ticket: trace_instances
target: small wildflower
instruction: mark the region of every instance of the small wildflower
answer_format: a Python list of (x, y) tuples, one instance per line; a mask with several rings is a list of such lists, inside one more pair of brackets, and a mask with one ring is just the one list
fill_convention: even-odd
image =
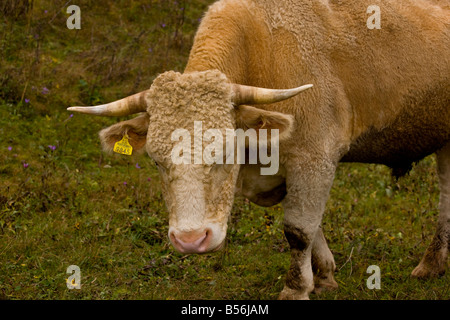
[(126, 187), (127, 183), (126, 180), (125, 182), (124, 180), (123, 185), (125, 185)]
[(45, 10), (44, 13), (47, 14), (48, 12), (48, 10)]
[(43, 93), (41, 94), (45, 94), (44, 95), (49, 93), (49, 89), (47, 87), (43, 87), (41, 92)]
[(12, 151), (12, 147), (10, 146), (8, 146), (8, 151)]
[(165, 22), (164, 24), (163, 22), (161, 25), (162, 28), (165, 28), (166, 26)]
[(66, 122), (69, 121), (72, 117), (73, 119), (73, 114), (71, 114), (67, 117), (69, 118), (67, 118), (62, 122)]
[(23, 166), (24, 168), (28, 168), (29, 166), (29, 164), (25, 162), (23, 162)]
[(150, 183), (151, 179), (150, 177), (146, 179), (148, 180), (146, 181), (149, 181)]
[(148, 48), (148, 52), (151, 53), (153, 52), (153, 50), (150, 46), (150, 48)]
[(52, 151), (56, 150), (56, 146), (52, 145), (48, 145), (48, 148), (52, 150)]
[(25, 100), (25, 104), (26, 102), (28, 104), (30, 101), (30, 99), (25, 98), (24, 102)]
[(139, 165), (137, 162), (135, 166), (137, 169), (141, 169), (140, 165)]

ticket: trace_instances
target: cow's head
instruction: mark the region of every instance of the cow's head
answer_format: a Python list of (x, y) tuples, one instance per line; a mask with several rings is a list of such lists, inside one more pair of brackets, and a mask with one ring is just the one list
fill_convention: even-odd
[[(144, 151), (156, 162), (161, 178), (163, 194), (169, 214), (169, 238), (176, 249), (184, 253), (203, 253), (220, 249), (226, 236), (228, 215), (230, 213), (240, 166), (236, 161), (225, 161), (221, 164), (216, 162), (202, 161), (202, 154), (210, 154), (213, 158), (220, 155), (204, 149), (217, 140), (206, 134), (209, 129), (219, 130), (226, 137), (226, 129), (278, 129), (280, 140), (287, 138), (294, 122), (291, 115), (259, 109), (245, 104), (266, 104), (287, 99), (312, 85), (286, 90), (273, 90), (230, 84), (225, 75), (218, 71), (206, 71), (181, 74), (174, 72), (166, 72), (155, 79), (150, 89), (121, 100), (104, 105), (93, 107), (72, 107), (68, 110), (91, 114), (109, 116), (122, 116), (142, 112), (146, 112), (133, 119), (121, 122), (101, 131), (100, 136), (105, 151), (112, 151), (114, 144), (127, 134), (135, 152)], [(222, 143), (223, 157), (226, 157), (225, 138), (216, 142)], [(189, 163), (181, 161), (174, 161), (174, 156), (183, 159), (190, 159)], [(187, 143), (189, 148), (180, 149), (181, 143)], [(210, 140), (209, 144), (197, 139)]]

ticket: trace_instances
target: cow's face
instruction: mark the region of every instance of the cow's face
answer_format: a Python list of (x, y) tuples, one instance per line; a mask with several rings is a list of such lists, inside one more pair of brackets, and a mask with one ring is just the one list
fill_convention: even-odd
[(176, 249), (185, 253), (200, 253), (219, 249), (224, 241), (226, 233), (228, 216), (232, 205), (239, 165), (222, 161), (216, 162), (208, 161), (204, 156), (207, 146), (211, 146), (214, 139), (208, 142), (204, 134), (211, 128), (223, 134), (219, 141), (222, 145), (220, 151), (224, 150), (223, 146), (226, 129), (236, 129), (236, 113), (232, 104), (230, 88), (224, 76), (216, 72), (181, 75), (170, 71), (155, 80), (147, 96), (148, 113), (150, 117), (148, 129), (146, 150), (150, 157), (155, 160), (160, 173), (163, 194), (169, 214), (169, 238)]
[[(226, 236), (227, 222), (233, 201), (240, 165), (236, 161), (238, 145), (234, 145), (235, 139), (227, 139), (227, 133), (238, 128), (246, 129), (278, 129), (280, 139), (288, 138), (293, 121), (292, 116), (255, 108), (240, 103), (268, 103), (274, 99), (264, 90), (262, 96), (248, 98), (248, 94), (236, 91), (236, 86), (229, 83), (225, 75), (217, 71), (207, 71), (187, 74), (168, 72), (159, 76), (145, 94), (132, 96), (134, 105), (145, 104), (146, 112), (134, 119), (121, 122), (101, 131), (100, 136), (104, 149), (110, 151), (116, 142), (127, 134), (135, 152), (144, 151), (156, 162), (161, 178), (163, 194), (169, 214), (169, 237), (176, 250), (185, 253), (203, 253), (220, 249)], [(124, 101), (115, 102), (123, 109)], [(286, 95), (273, 101), (278, 101), (290, 97)], [(80, 111), (79, 106), (71, 110)]]

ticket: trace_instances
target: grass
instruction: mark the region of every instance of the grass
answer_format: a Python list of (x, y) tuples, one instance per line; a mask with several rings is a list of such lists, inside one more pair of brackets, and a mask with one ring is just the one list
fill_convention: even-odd
[[(262, 208), (240, 199), (236, 200), (229, 227), (227, 248), (224, 252), (199, 256), (184, 256), (174, 251), (167, 242), (168, 219), (160, 191), (157, 170), (149, 158), (106, 157), (102, 154), (96, 132), (111, 120), (74, 115), (72, 119), (65, 113), (34, 117), (31, 122), (14, 118), (11, 106), (3, 105), (1, 117), (0, 220), (0, 291), (4, 298), (15, 299), (274, 299), (282, 288), (289, 263), (289, 247), (282, 233), (282, 207)], [(324, 219), (324, 230), (335, 257), (338, 270), (336, 278), (340, 286), (337, 291), (311, 297), (317, 299), (446, 299), (450, 297), (448, 275), (428, 281), (421, 281), (408, 277), (431, 240), (436, 224), (438, 195), (433, 157), (429, 157), (414, 167), (410, 175), (397, 182), (392, 181), (387, 168), (374, 165), (342, 164), (339, 168)], [(66, 290), (66, 267), (73, 264), (80, 266), (82, 273), (82, 290)], [(368, 290), (365, 284), (367, 267), (374, 264), (381, 268), (382, 290)]]
[[(230, 218), (226, 250), (213, 254), (186, 256), (174, 251), (167, 240), (168, 218), (161, 195), (157, 170), (149, 157), (104, 156), (97, 135), (99, 130), (122, 119), (96, 118), (76, 114), (72, 117), (64, 110), (68, 105), (106, 102), (148, 87), (156, 74), (169, 69), (182, 70), (198, 22), (209, 1), (175, 2), (173, 1), (110, 1), (108, 10), (91, 0), (80, 4), (82, 11), (82, 29), (78, 31), (65, 29), (64, 1), (35, 1), (31, 10), (15, 18), (1, 17), (0, 110), (0, 299), (275, 299), (283, 286), (290, 260), (289, 247), (282, 231), (283, 214), (280, 206), (262, 208), (237, 198)], [(376, 165), (343, 164), (339, 166), (324, 218), (323, 228), (337, 265), (338, 290), (320, 295), (311, 295), (311, 299), (450, 299), (449, 275), (426, 281), (410, 278), (410, 273), (420, 260), (434, 233), (437, 217), (438, 190), (434, 156), (430, 156), (415, 166), (410, 174), (399, 181), (392, 180), (388, 168)], [(68, 290), (66, 268), (77, 264), (81, 270), (81, 290)], [(366, 268), (377, 264), (381, 270), (381, 290), (368, 290)]]

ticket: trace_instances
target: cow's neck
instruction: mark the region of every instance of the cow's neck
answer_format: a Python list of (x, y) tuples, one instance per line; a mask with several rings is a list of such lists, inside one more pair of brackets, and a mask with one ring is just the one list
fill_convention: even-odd
[(261, 167), (260, 165), (253, 165), (245, 164), (241, 166), (236, 187), (236, 196), (242, 196), (254, 203), (258, 205), (267, 207), (275, 205), (282, 201), (286, 194), (286, 186), (285, 182), (286, 176), (286, 170), (282, 165), (276, 175), (261, 175), (260, 171)]
[[(260, 70), (270, 73), (269, 52), (263, 49), (268, 48), (268, 44), (261, 43), (262, 39), (270, 39), (266, 25), (262, 23), (262, 12), (250, 12), (246, 5), (237, 3), (237, 4), (243, 7), (238, 10), (234, 6), (233, 8), (221, 7), (216, 10), (210, 10), (203, 20), (196, 35), (194, 42), (185, 71), (186, 72), (202, 71), (216, 69), (224, 73), (231, 82), (236, 83), (256, 86), (261, 85), (261, 79), (267, 78)], [(210, 30), (215, 30), (212, 34)]]

